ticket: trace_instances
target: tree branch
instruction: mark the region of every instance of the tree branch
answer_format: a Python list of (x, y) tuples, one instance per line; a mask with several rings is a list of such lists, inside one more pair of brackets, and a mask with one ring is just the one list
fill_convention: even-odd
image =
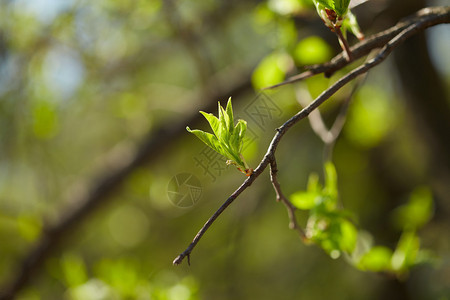
[(343, 68), (353, 61), (362, 57), (368, 54), (374, 49), (383, 47), (387, 43), (406, 28), (414, 24), (425, 22), (427, 25), (421, 29), (443, 23), (449, 23), (448, 19), (450, 11), (450, 7), (435, 7), (425, 8), (421, 10), (414, 15), (400, 22), (396, 25), (386, 30), (371, 36), (349, 48), (352, 55), (352, 61), (347, 61), (343, 52), (333, 58), (332, 60), (326, 63), (307, 67), (307, 70), (297, 75), (293, 76), (278, 84), (264, 88), (267, 89), (271, 89), (300, 81), (318, 74), (324, 73), (326, 77), (329, 77), (339, 70)]
[(438, 24), (450, 22), (450, 7), (439, 7), (437, 8), (427, 8), (420, 11), (419, 15), (425, 14), (427, 17), (417, 19), (417, 22), (411, 24), (402, 30), (384, 45), (380, 52), (366, 63), (354, 69), (342, 77), (320, 95), (306, 107), (300, 111), (284, 123), (281, 127), (277, 128), (277, 132), (273, 138), (264, 157), (251, 176), (245, 180), (243, 184), (236, 190), (202, 227), (186, 250), (176, 257), (172, 264), (179, 265), (185, 257), (190, 258), (191, 253), (207, 230), (218, 217), (244, 190), (248, 188), (273, 160), (278, 145), (284, 135), (290, 128), (301, 120), (305, 118), (340, 89), (355, 78), (365, 73), (385, 60), (393, 50), (411, 36), (424, 29)]
[(275, 157), (272, 157), (270, 161), (270, 178), (273, 186), (276, 193), (276, 199), (278, 202), (282, 202), (285, 206), (287, 210), (289, 219), (289, 228), (297, 231), (300, 237), (304, 240), (306, 236), (303, 230), (298, 224), (297, 219), (295, 214), (296, 208), (288, 199), (284, 194), (281, 189), (281, 187), (278, 181), (277, 176), (278, 169)]

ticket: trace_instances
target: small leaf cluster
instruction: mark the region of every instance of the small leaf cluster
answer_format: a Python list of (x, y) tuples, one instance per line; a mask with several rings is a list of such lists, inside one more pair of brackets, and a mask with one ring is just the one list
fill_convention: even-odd
[(245, 120), (238, 120), (236, 125), (234, 125), (234, 118), (232, 108), (231, 98), (230, 96), (225, 110), (221, 105), (219, 101), (218, 108), (219, 117), (218, 118), (212, 114), (201, 111), (200, 112), (207, 120), (214, 134), (209, 133), (201, 130), (192, 130), (188, 127), (186, 127), (187, 130), (195, 135), (208, 146), (220, 154), (228, 159), (227, 164), (235, 164), (239, 170), (248, 176), (251, 175), (252, 170), (248, 166), (243, 157), (242, 153), (247, 124)]
[(332, 258), (338, 258), (343, 253), (351, 254), (355, 248), (357, 239), (357, 230), (351, 219), (351, 214), (338, 208), (337, 174), (334, 166), (331, 162), (325, 163), (325, 186), (322, 187), (316, 174), (312, 174), (309, 178), (307, 190), (294, 193), (291, 197), (293, 205), (302, 210), (309, 210), (309, 216), (305, 232), (307, 242), (315, 243), (325, 250)]
[(402, 231), (398, 244), (394, 250), (384, 246), (372, 246), (372, 237), (364, 231), (358, 231), (354, 224), (352, 214), (338, 207), (337, 173), (333, 164), (329, 161), (325, 166), (325, 186), (322, 187), (316, 174), (312, 174), (309, 178), (307, 190), (297, 192), (291, 195), (292, 204), (299, 209), (310, 211), (305, 231), (306, 241), (318, 245), (333, 258), (337, 258), (343, 253), (355, 267), (363, 271), (382, 272), (394, 274), (400, 278), (406, 275), (411, 268), (419, 264), (429, 262), (435, 262), (436, 258), (429, 251), (420, 249), (420, 240), (417, 234), (417, 230), (428, 222), (432, 214), (432, 199), (431, 192), (426, 188), (419, 188), (413, 192), (408, 203), (396, 209), (393, 214), (393, 221)]
[(337, 17), (342, 19), (346, 14), (347, 13), (350, 2), (350, 0), (313, 0), (314, 3), (319, 13), (319, 15), (321, 15), (320, 11), (324, 11), (328, 10), (330, 11), (334, 11)]
[(334, 31), (342, 26), (344, 29), (344, 36), (345, 34), (345, 30), (350, 30), (360, 40), (364, 38), (363, 34), (361, 32), (355, 16), (351, 12), (349, 8), (350, 0), (313, 0), (314, 4), (316, 8), (317, 12), (327, 26)]

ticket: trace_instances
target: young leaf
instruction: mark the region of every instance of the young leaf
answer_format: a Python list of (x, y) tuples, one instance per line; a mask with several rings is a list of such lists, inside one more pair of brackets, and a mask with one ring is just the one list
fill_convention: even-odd
[(221, 148), (220, 144), (217, 138), (213, 135), (209, 133), (204, 132), (200, 130), (192, 130), (188, 127), (186, 127), (187, 131), (188, 131), (194, 134), (208, 146), (220, 153), (223, 152)]
[(366, 253), (362, 256), (360, 260), (356, 265), (360, 270), (366, 270), (375, 272), (388, 271), (390, 270), (391, 261), (393, 252), (389, 248), (382, 246), (377, 246), (372, 248)]
[(344, 17), (347, 12), (350, 1), (351, 0), (335, 0), (334, 3), (334, 9), (338, 16), (340, 17)]
[(231, 96), (228, 100), (226, 108), (226, 112), (228, 124), (228, 130), (229, 132), (233, 132), (234, 123), (233, 110), (232, 112)]
[(212, 114), (201, 111), (199, 112), (206, 118), (210, 125), (216, 137), (220, 137), (221, 135), (221, 128), (220, 123), (218, 118), (213, 115)]
[(199, 130), (191, 130), (188, 126), (186, 130), (194, 134), (208, 146), (228, 159), (227, 163), (236, 165), (238, 169), (248, 176), (250, 175), (252, 171), (245, 162), (241, 153), (243, 146), (247, 124), (245, 121), (239, 119), (236, 125), (234, 125), (234, 120), (231, 101), (230, 97), (225, 110), (218, 102), (219, 117), (218, 118), (211, 114), (204, 112), (200, 112), (208, 121), (215, 135)]

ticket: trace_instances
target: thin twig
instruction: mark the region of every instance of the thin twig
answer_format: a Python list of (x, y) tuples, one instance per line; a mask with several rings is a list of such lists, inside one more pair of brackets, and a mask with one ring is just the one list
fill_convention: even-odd
[(284, 204), (287, 210), (289, 219), (289, 228), (295, 230), (303, 240), (307, 237), (306, 236), (302, 228), (298, 224), (297, 219), (295, 214), (296, 208), (288, 199), (283, 193), (277, 177), (278, 170), (276, 160), (273, 156), (270, 161), (270, 178), (273, 186), (276, 193), (276, 200)]
[[(294, 125), (306, 117), (345, 85), (357, 77), (365, 73), (372, 68), (384, 61), (393, 50), (411, 36), (424, 29), (437, 24), (450, 22), (450, 7), (443, 7), (435, 14), (431, 15), (427, 18), (421, 19), (416, 23), (412, 24), (403, 30), (388, 42), (381, 50), (376, 57), (370, 60), (366, 63), (354, 69), (341, 78), (316, 98), (315, 100), (284, 123), (281, 127), (277, 128), (277, 132), (273, 138), (264, 157), (251, 176), (244, 181), (244, 182), (225, 202), (204, 225), (197, 234), (191, 244), (172, 262), (179, 266), (185, 257), (189, 257), (193, 250), (207, 230), (217, 218), (244, 190), (248, 188), (265, 169), (272, 160), (275, 154), (278, 144), (286, 132)], [(421, 10), (425, 13), (429, 10)]]
[(353, 57), (347, 40), (344, 36), (342, 32), (340, 27), (335, 27), (333, 31), (335, 32), (338, 38), (339, 44), (340, 44), (342, 49), (343, 49), (343, 53), (342, 53), (344, 57), (347, 62), (351, 62), (353, 59)]
[[(354, 61), (368, 54), (373, 50), (377, 48), (381, 48), (393, 38), (406, 28), (413, 24), (424, 22), (431, 22), (424, 28), (443, 23), (448, 23), (448, 16), (450, 11), (450, 7), (431, 7), (422, 9), (412, 16), (400, 22), (394, 26), (386, 30), (368, 37), (364, 40), (359, 42), (350, 48), (353, 60)], [(343, 53), (340, 53), (328, 62), (323, 64), (315, 65), (307, 67), (307, 70), (297, 75), (293, 76), (278, 84), (264, 88), (264, 90), (271, 89), (300, 81), (318, 74), (324, 73), (326, 77), (329, 77), (339, 70), (350, 64), (345, 58)]]

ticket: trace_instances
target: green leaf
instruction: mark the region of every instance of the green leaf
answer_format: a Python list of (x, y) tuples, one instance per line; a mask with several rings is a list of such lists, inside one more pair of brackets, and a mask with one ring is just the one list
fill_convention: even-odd
[(418, 237), (414, 231), (405, 231), (400, 238), (396, 248), (392, 257), (391, 264), (393, 270), (399, 273), (405, 272), (406, 271), (417, 263), (416, 261), (420, 246), (420, 241)]
[(239, 139), (239, 143), (238, 152), (241, 152), (243, 147), (245, 135), (247, 127), (247, 122), (243, 120), (238, 120), (238, 124), (237, 122), (235, 129), (235, 132), (237, 132)]
[(217, 138), (213, 135), (209, 133), (199, 130), (192, 130), (188, 127), (186, 127), (187, 131), (194, 134), (208, 146), (223, 155), (223, 150)]
[(313, 208), (316, 204), (316, 200), (320, 197), (320, 194), (316, 192), (310, 192), (300, 191), (291, 195), (291, 201), (294, 206), (300, 209), (305, 210), (309, 210)]
[(234, 120), (232, 108), (231, 97), (228, 100), (226, 108), (226, 114), (228, 118), (227, 119), (228, 123), (228, 127), (227, 127), (229, 132), (233, 132), (234, 128)]
[(307, 191), (309, 192), (320, 193), (320, 192), (322, 188), (319, 182), (319, 176), (315, 173), (311, 173), (309, 176), (307, 186)]
[(329, 162), (325, 163), (325, 190), (326, 194), (335, 200), (336, 200), (338, 194), (337, 183), (337, 173), (335, 167), (333, 163), (329, 161)]
[(346, 220), (342, 220), (340, 223), (341, 234), (341, 238), (339, 243), (340, 245), (340, 249), (350, 254), (353, 252), (356, 246), (358, 232), (356, 228), (350, 221)]
[(287, 54), (283, 52), (274, 52), (265, 57), (259, 64), (252, 74), (252, 82), (255, 88), (259, 89), (276, 84), (284, 80), (287, 72), (292, 62), (292, 58)]
[(230, 137), (231, 133), (229, 130), (229, 126), (228, 125), (229, 121), (229, 117), (222, 106), (220, 105), (220, 101), (218, 105), (219, 115), (219, 120), (221, 128), (221, 135), (217, 137), (222, 143), (227, 144), (228, 141)]
[(364, 270), (376, 272), (386, 271), (390, 270), (391, 261), (393, 252), (389, 248), (382, 246), (377, 246), (372, 248), (366, 253), (361, 257), (360, 261), (356, 265), (359, 269)]
[(326, 8), (330, 9), (334, 9), (334, 0), (313, 0), (314, 3), (318, 9), (323, 7)]
[(338, 16), (343, 17), (347, 12), (350, 1), (351, 0), (334, 0), (334, 9)]
[(239, 119), (236, 125), (234, 125), (234, 118), (232, 108), (231, 97), (230, 96), (225, 110), (218, 102), (219, 117), (218, 118), (211, 114), (204, 112), (199, 112), (207, 119), (215, 135), (199, 130), (192, 130), (188, 127), (186, 127), (187, 131), (194, 134), (208, 146), (228, 159), (231, 163), (236, 165), (242, 172), (246, 173), (246, 170), (249, 169), (242, 156), (241, 151), (243, 146), (247, 124), (245, 121)]
[(323, 39), (318, 36), (311, 36), (301, 40), (297, 45), (294, 51), (294, 58), (298, 65), (311, 65), (316, 64), (323, 63), (327, 61), (331, 58), (333, 53), (331, 48)]
[(408, 203), (398, 208), (393, 212), (394, 222), (398, 228), (403, 229), (407, 229), (414, 230), (419, 228), (426, 224), (430, 219), (432, 215), (433, 205), (432, 193), (429, 188), (425, 187), (418, 187), (413, 191), (411, 195)]
[(219, 119), (212, 114), (201, 111), (200, 112), (207, 120), (211, 127), (213, 131), (216, 136), (217, 137), (221, 136), (221, 126), (219, 120)]

